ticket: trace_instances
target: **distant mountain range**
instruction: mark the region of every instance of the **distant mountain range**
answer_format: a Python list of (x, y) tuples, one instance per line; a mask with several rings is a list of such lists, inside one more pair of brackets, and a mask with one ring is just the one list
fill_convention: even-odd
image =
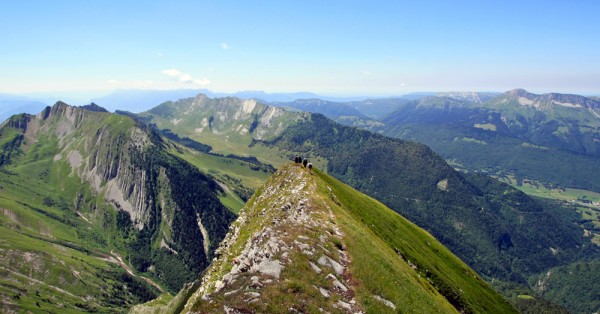
[[(582, 228), (574, 223), (579, 217), (575, 211), (549, 201), (535, 200), (520, 192), (485, 176), (457, 173), (426, 146), (387, 137), (335, 123), (322, 115), (286, 110), (251, 100), (244, 100), (232, 97), (213, 98), (200, 95), (194, 98), (182, 99), (176, 102), (168, 102), (139, 115), (140, 119), (157, 127), (208, 145), (217, 153), (253, 156), (262, 162), (277, 166), (298, 155), (309, 158), (317, 167), (326, 169), (329, 174), (357, 189), (376, 198), (430, 232), (478, 272), (503, 287), (514, 285), (526, 290), (537, 287), (528, 281), (553, 265), (564, 267), (577, 261), (576, 256), (597, 257), (597, 248), (590, 242), (596, 232), (588, 230), (585, 237)], [(447, 105), (440, 99), (445, 99), (459, 108), (470, 107), (463, 100), (444, 97), (431, 97), (437, 107), (443, 108)], [(317, 110), (327, 110), (329, 115), (339, 114), (327, 107), (316, 105)], [(328, 102), (310, 100), (310, 103), (325, 104)], [(333, 106), (334, 109), (346, 108), (354, 109), (348, 106)], [(556, 251), (556, 244), (562, 248)], [(582, 253), (574, 253), (582, 248)]]
[(407, 104), (383, 120), (385, 126), (377, 130), (390, 136), (413, 140), (427, 144), (447, 159), (468, 170), (485, 171), (494, 174), (514, 174), (520, 179), (531, 179), (559, 185), (563, 187), (574, 187), (597, 191), (600, 191), (600, 140), (600, 101), (576, 95), (556, 94), (535, 95), (522, 90), (513, 90), (493, 98), (481, 104), (466, 100), (447, 97), (429, 97)]
[[(361, 96), (350, 96), (346, 97), (326, 96), (308, 92), (270, 93), (262, 91), (242, 91), (229, 93), (215, 92), (205, 89), (154, 90), (126, 89), (114, 91), (110, 94), (91, 98), (87, 102), (93, 102), (112, 112), (118, 110), (136, 113), (148, 110), (166, 101), (175, 101), (182, 98), (193, 97), (201, 93), (211, 97), (235, 97), (245, 99), (254, 99), (266, 103), (277, 103), (308, 99), (316, 99), (334, 102), (345, 102), (360, 101), (373, 97)], [(23, 113), (36, 114), (46, 106), (62, 99), (55, 99), (47, 95), (38, 97), (34, 96), (29, 97), (9, 94), (0, 94), (0, 122), (17, 113)], [(407, 99), (415, 99), (435, 94), (433, 93), (415, 93), (406, 95)], [(373, 110), (378, 111), (378, 108), (373, 107)], [(81, 95), (76, 99), (82, 99)], [(392, 112), (386, 109), (386, 113)]]
[(434, 95), (440, 97), (446, 97), (455, 99), (468, 101), (476, 103), (482, 104), (495, 97), (501, 94), (500, 93), (490, 92), (441, 92)]
[[(95, 310), (106, 311), (155, 296), (158, 292), (143, 283), (147, 279), (173, 293), (205, 268), (238, 209), (248, 200), (250, 204), (271, 194), (261, 186), (273, 167), (283, 168), (296, 155), (309, 158), (316, 168), (377, 199), (429, 232), (496, 288), (518, 305), (516, 294), (534, 296), (529, 306), (543, 304), (543, 295), (568, 295), (565, 299), (551, 299), (573, 309), (594, 309), (593, 300), (584, 294), (568, 292), (588, 281), (600, 282), (597, 273), (581, 275), (576, 269), (594, 269), (600, 252), (592, 240), (598, 234), (593, 228), (584, 230), (578, 222), (581, 216), (573, 209), (551, 201), (534, 199), (507, 185), (483, 175), (457, 172), (427, 146), (338, 124), (322, 115), (268, 105), (255, 100), (232, 97), (216, 98), (198, 96), (163, 103), (145, 112), (112, 114), (94, 103), (80, 108), (58, 103), (35, 116), (17, 114), (0, 127), (0, 180), (3, 196), (0, 200), (3, 235), (19, 240), (6, 242), (16, 255), (10, 271), (21, 272), (14, 267), (24, 259), (29, 247), (47, 247), (52, 243), (75, 249), (82, 260), (72, 265), (76, 271), (85, 270), (86, 277), (103, 273), (99, 270), (85, 268), (85, 262), (98, 264), (101, 270), (113, 264), (96, 260), (96, 255), (115, 259), (125, 256), (124, 262), (135, 270), (129, 277), (101, 277), (117, 285), (128, 280), (141, 280), (140, 285), (126, 291), (127, 301), (115, 306), (115, 294), (104, 294), (92, 302)], [(417, 248), (409, 255), (389, 227), (390, 218), (375, 222), (384, 213), (370, 215), (365, 208), (384, 207), (379, 203), (370, 203), (354, 210), (354, 220), (364, 232), (377, 232), (387, 242), (385, 251), (394, 250), (393, 259), (408, 259), (418, 270), (420, 261), (433, 262)], [(390, 117), (404, 110), (426, 109), (419, 117), (429, 122), (443, 121), (446, 116), (454, 118), (475, 105), (464, 97), (442, 97), (431, 96), (416, 101), (380, 100), (398, 108)], [(463, 275), (441, 270), (442, 264), (434, 261), (421, 275), (458, 310), (479, 308), (481, 300), (465, 289), (468, 285), (454, 284)], [(324, 194), (314, 194), (319, 199), (334, 193), (333, 205), (348, 208), (361, 204), (363, 199), (329, 177), (317, 173)], [(84, 294), (108, 291), (95, 279), (93, 287), (83, 291), (77, 283), (66, 286), (75, 297), (64, 297), (60, 301), (83, 309), (76, 299)], [(318, 106), (329, 102), (311, 100), (304, 104), (342, 117), (344, 110), (356, 114), (358, 106)], [(561, 275), (552, 282), (569, 278), (569, 285), (542, 287), (537, 282), (551, 270)], [(35, 309), (35, 302), (44, 299), (29, 293), (19, 304), (25, 309)], [(44, 268), (72, 277), (58, 261)], [(381, 292), (380, 297), (398, 305), (399, 296)], [(304, 284), (299, 280), (296, 285), (280, 287), (302, 292)], [(65, 262), (69, 255), (53, 248), (52, 253)], [(381, 130), (386, 124), (379, 122), (368, 127)], [(56, 310), (58, 305), (41, 302), (43, 306)], [(54, 295), (51, 289), (44, 288), (42, 295)], [(274, 186), (282, 186), (292, 179), (284, 179)], [(444, 129), (430, 123), (428, 129)], [(340, 300), (349, 304), (353, 299), (344, 297)], [(261, 206), (257, 215), (268, 212)], [(375, 101), (365, 100), (367, 108)], [(82, 252), (93, 255), (84, 259)], [(364, 298), (374, 298), (371, 291)], [(27, 287), (24, 280), (18, 287)]]
[(174, 101), (184, 98), (193, 97), (201, 93), (210, 97), (235, 97), (245, 99), (252, 99), (259, 100), (263, 102), (288, 102), (300, 99), (320, 99), (339, 102), (344, 101), (361, 100), (368, 97), (329, 97), (307, 92), (281, 93), (269, 93), (261, 91), (243, 91), (232, 93), (213, 92), (205, 89), (192, 89), (188, 90), (117, 90), (110, 94), (105, 96), (94, 98), (90, 100), (106, 108), (110, 111), (121, 110), (137, 113), (148, 110), (166, 101)]
[[(321, 113), (337, 122), (370, 130), (390, 136), (423, 142), (457, 166), (467, 170), (482, 171), (502, 175), (507, 174), (516, 175), (517, 180), (531, 179), (566, 187), (574, 187), (600, 191), (600, 183), (593, 178), (600, 174), (597, 157), (600, 153), (598, 98), (556, 93), (537, 95), (518, 89), (506, 93), (476, 92), (411, 93), (398, 98), (362, 99), (345, 99), (324, 97), (311, 93), (279, 93), (271, 94), (259, 91), (249, 91), (230, 94), (215, 93), (205, 90), (179, 90), (169, 91), (147, 90), (120, 90), (104, 97), (95, 98), (94, 102), (111, 111), (118, 109), (133, 112), (145, 111), (163, 102), (194, 96), (199, 92), (205, 92), (209, 96), (236, 95), (241, 98), (256, 99), (261, 102), (302, 111)], [(0, 120), (18, 112), (38, 112), (45, 107), (44, 103), (28, 98), (11, 95), (0, 95)], [(545, 171), (547, 166), (559, 170), (552, 172)]]
[(47, 105), (47, 104), (39, 100), (34, 99), (26, 97), (16, 95), (4, 94), (0, 94), (0, 123), (1, 123), (13, 115), (21, 113), (37, 113), (43, 110)]
[[(597, 98), (555, 93), (536, 95), (520, 89), (502, 93), (421, 93), (417, 100), (399, 99), (382, 99), (335, 103), (330, 103), (326, 106), (303, 106), (304, 110), (321, 113), (340, 123), (367, 129), (390, 136), (425, 143), (460, 168), (503, 175), (507, 174), (516, 175), (518, 180), (531, 179), (567, 187), (574, 187), (600, 191), (600, 159), (600, 103)], [(277, 104), (283, 106), (299, 107), (293, 102)], [(320, 100), (312, 100), (313, 105)]]

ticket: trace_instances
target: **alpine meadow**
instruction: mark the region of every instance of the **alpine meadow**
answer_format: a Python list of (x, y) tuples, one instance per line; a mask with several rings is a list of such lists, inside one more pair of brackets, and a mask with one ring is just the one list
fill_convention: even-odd
[(0, 313), (475, 313), (600, 313), (600, 108), (599, 3), (588, 1), (573, 3), (527, 1), (482, 2), (328, 1), (238, 3), (181, 0), (169, 1), (42, 2), (27, 0), (0, 4), (0, 248)]

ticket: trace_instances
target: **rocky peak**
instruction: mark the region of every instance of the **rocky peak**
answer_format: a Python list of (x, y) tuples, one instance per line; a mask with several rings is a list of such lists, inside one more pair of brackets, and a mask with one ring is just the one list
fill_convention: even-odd
[(207, 100), (210, 99), (206, 94), (200, 93), (195, 97), (195, 100), (198, 102), (202, 102)]
[(29, 123), (32, 118), (32, 116), (28, 114), (18, 114), (20, 115), (15, 115), (11, 117), (2, 123), (0, 126), (1, 127), (7, 126), (12, 127), (19, 130), (23, 132), (25, 132)]
[(51, 108), (49, 114), (49, 116), (70, 116), (79, 112), (82, 111), (79, 107), (73, 106), (70, 105), (62, 101), (57, 101)]
[(591, 109), (600, 109), (600, 101), (585, 97), (580, 95), (568, 94), (552, 93), (547, 94), (540, 95), (540, 102), (543, 103), (558, 105), (573, 107), (581, 107)]
[(547, 110), (557, 106), (575, 108), (583, 108), (591, 110), (596, 110), (600, 109), (600, 101), (582, 96), (570, 94), (550, 93), (539, 95), (527, 92), (523, 89), (514, 89), (503, 94), (500, 99), (504, 99), (504, 103), (508, 99), (515, 99), (520, 105), (533, 107), (539, 110)]
[(98, 112), (107, 112), (109, 111), (93, 102), (92, 103), (79, 107), (81, 108), (89, 111)]
[(524, 97), (528, 99), (532, 99), (538, 96), (538, 95), (527, 92), (525, 89), (517, 88), (518, 89), (514, 89), (505, 93), (506, 95), (514, 97)]
[(452, 91), (450, 92), (444, 92), (436, 93), (435, 97), (436, 96), (441, 97), (447, 97), (459, 100), (463, 100), (472, 102), (480, 104), (484, 102), (494, 95), (494, 93), (490, 93), (468, 92), (464, 92)]

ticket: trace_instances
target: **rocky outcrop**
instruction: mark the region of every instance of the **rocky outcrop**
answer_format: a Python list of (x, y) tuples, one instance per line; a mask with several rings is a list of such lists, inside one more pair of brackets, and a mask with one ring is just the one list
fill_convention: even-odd
[[(301, 298), (311, 298), (310, 302), (297, 300), (297, 305), (290, 305), (285, 311), (302, 311), (303, 302), (309, 302), (325, 312), (339, 311), (350, 313), (363, 312), (362, 307), (354, 297), (355, 283), (348, 268), (351, 261), (344, 249), (344, 235), (336, 224), (336, 220), (331, 210), (320, 203), (315, 195), (315, 184), (310, 175), (304, 168), (289, 165), (277, 172), (265, 185), (261, 193), (253, 198), (242, 211), (216, 252), (217, 256), (210, 267), (196, 284), (196, 288), (185, 305), (184, 312), (203, 312), (222, 311), (233, 313), (248, 311), (272, 311), (277, 307), (270, 298), (277, 291), (304, 284), (298, 282), (297, 269), (306, 269), (305, 280), (310, 283), (306, 296), (302, 293)], [(143, 305), (133, 310), (142, 313)]]
[(79, 107), (81, 108), (89, 111), (100, 112), (109, 112), (106, 109), (92, 102), (92, 103)]
[(550, 109), (554, 106), (558, 106), (574, 108), (583, 108), (597, 112), (600, 108), (600, 101), (590, 98), (578, 95), (570, 94), (551, 93), (538, 95), (536, 94), (530, 93), (522, 89), (516, 89), (507, 92), (500, 97), (517, 99), (518, 103), (525, 106), (529, 106), (540, 109)]
[[(23, 128), (28, 143), (47, 142), (57, 142), (52, 160), (56, 165), (59, 178), (78, 178), (82, 186), (72, 195), (62, 195), (66, 200), (73, 198), (78, 212), (93, 223), (109, 225), (114, 223), (110, 215), (99, 211), (95, 199), (82, 200), (88, 186), (95, 195), (103, 199), (119, 212), (125, 212), (131, 223), (127, 224), (121, 219), (119, 229), (133, 228), (131, 232), (123, 230), (124, 234), (141, 234), (130, 241), (138, 241), (132, 247), (131, 256), (139, 255), (134, 266), (139, 271), (155, 270), (158, 276), (168, 277), (173, 265), (180, 266), (179, 272), (168, 279), (166, 285), (174, 291), (178, 290), (185, 281), (198, 275), (208, 264), (217, 245), (226, 233), (227, 227), (235, 217), (220, 202), (216, 196), (220, 189), (212, 179), (184, 161), (169, 154), (165, 143), (153, 130), (127, 116), (115, 115), (96, 108), (93, 104), (87, 108), (73, 107), (60, 101), (36, 117), (30, 116)], [(70, 169), (65, 173), (63, 165)]]
[[(233, 137), (243, 137), (248, 144), (253, 140), (261, 140), (270, 139), (278, 135), (288, 126), (296, 121), (307, 118), (307, 114), (287, 111), (281, 108), (263, 104), (252, 99), (242, 99), (234, 97), (210, 98), (202, 93), (195, 97), (182, 99), (175, 102), (166, 102), (140, 115), (155, 122), (162, 129), (182, 130), (178, 125), (194, 125), (193, 133), (184, 132), (187, 137), (203, 139), (203, 133), (207, 138), (218, 137), (227, 142)], [(152, 120), (156, 117), (160, 117), (161, 119)]]
[(189, 284), (168, 304), (152, 302), (134, 307), (132, 313), (356, 313), (431, 312), (449, 313), (464, 312), (515, 312), (512, 308), (496, 294), (471, 270), (430, 235), (374, 200), (353, 190), (318, 170), (311, 172), (299, 165), (290, 163), (282, 166), (255, 194), (242, 210), (217, 250), (212, 264), (199, 279)]
[[(53, 107), (38, 132), (53, 132), (59, 140), (59, 153), (54, 157), (54, 161), (64, 160), (69, 162), (73, 173), (80, 177), (83, 182), (89, 183), (96, 193), (103, 194), (106, 200), (114, 205), (117, 209), (126, 211), (130, 216), (135, 227), (140, 231), (149, 221), (149, 214), (153, 205), (147, 183), (148, 174), (141, 166), (142, 162), (136, 162), (135, 158), (143, 155), (146, 150), (154, 145), (148, 134), (126, 119), (122, 119), (115, 124), (130, 124), (117, 129), (113, 123), (102, 123), (102, 120), (110, 119), (111, 114), (102, 112), (73, 107), (59, 101)], [(83, 129), (92, 125), (99, 127), (94, 131), (90, 132), (90, 136), (79, 137)]]

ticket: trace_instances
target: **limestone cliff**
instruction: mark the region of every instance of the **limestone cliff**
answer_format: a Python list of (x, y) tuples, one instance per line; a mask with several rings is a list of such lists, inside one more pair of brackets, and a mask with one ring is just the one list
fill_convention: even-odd
[[(49, 161), (47, 172), (61, 191), (57, 196), (73, 204), (73, 210), (88, 221), (106, 228), (114, 226), (119, 235), (106, 234), (106, 241), (121, 243), (128, 253), (128, 260), (139, 271), (152, 273), (163, 280), (163, 285), (176, 292), (183, 283), (198, 275), (208, 264), (217, 245), (225, 235), (227, 227), (234, 217), (220, 202), (216, 195), (222, 190), (212, 178), (201, 173), (193, 166), (169, 153), (169, 144), (144, 124), (127, 117), (104, 112), (95, 107), (89, 110), (84, 107), (74, 107), (58, 101), (53, 107), (49, 107), (36, 116), (23, 115), (21, 119), (13, 119), (10, 126), (22, 130), (24, 138), (21, 149), (33, 157), (27, 162), (44, 159)], [(115, 215), (104, 210), (106, 202), (112, 206)]]

